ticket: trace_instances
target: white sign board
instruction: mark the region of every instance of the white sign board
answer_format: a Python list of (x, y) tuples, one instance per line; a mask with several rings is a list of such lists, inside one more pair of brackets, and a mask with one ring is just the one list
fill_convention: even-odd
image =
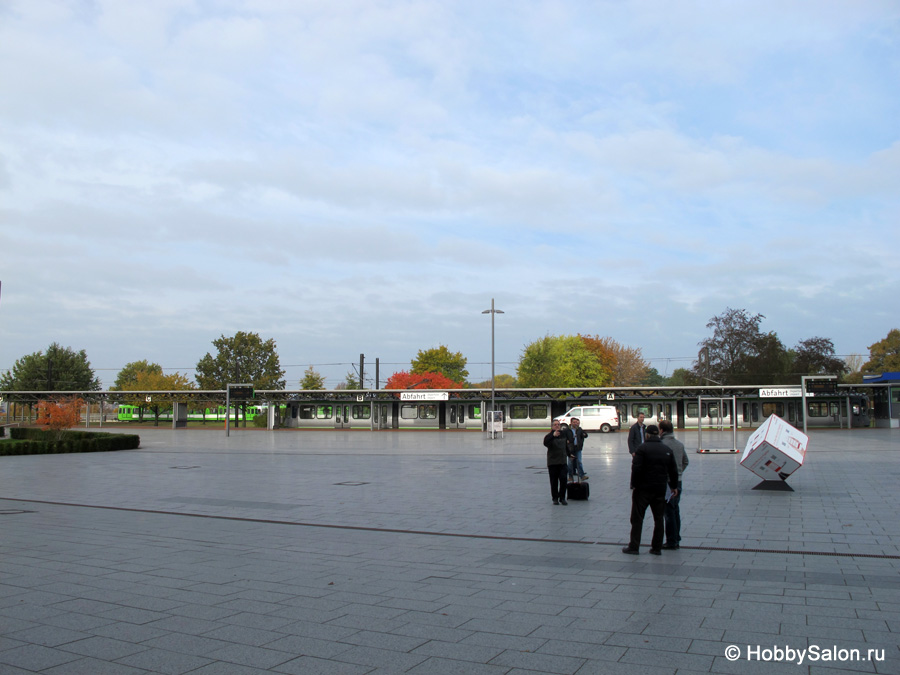
[(802, 397), (802, 392), (800, 387), (783, 387), (781, 388), (767, 388), (759, 390), (759, 398), (798, 398)]
[(750, 437), (741, 458), (741, 465), (765, 480), (784, 480), (803, 464), (809, 440), (808, 436), (775, 415), (770, 415)]
[(449, 394), (446, 392), (430, 392), (432, 391), (420, 392), (407, 391), (401, 393), (400, 399), (403, 401), (445, 401), (449, 400)]

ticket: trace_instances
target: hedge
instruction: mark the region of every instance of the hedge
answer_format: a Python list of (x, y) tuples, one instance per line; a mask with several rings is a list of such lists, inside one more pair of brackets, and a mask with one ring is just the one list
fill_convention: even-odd
[(17, 427), (9, 429), (11, 439), (0, 443), (0, 455), (21, 455), (95, 452), (137, 449), (140, 445), (140, 436), (133, 434), (120, 434), (97, 432), (65, 431), (61, 440), (56, 440), (56, 432), (48, 431), (42, 429)]

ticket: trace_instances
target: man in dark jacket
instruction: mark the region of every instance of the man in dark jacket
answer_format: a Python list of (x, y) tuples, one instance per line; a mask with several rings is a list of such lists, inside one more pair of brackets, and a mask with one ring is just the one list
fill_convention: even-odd
[(584, 471), (582, 460), (582, 455), (584, 444), (584, 440), (589, 435), (581, 428), (579, 418), (572, 417), (569, 432), (572, 439), (570, 453), (568, 472), (569, 482), (573, 482), (576, 474), (583, 480), (588, 478)]
[(644, 425), (645, 413), (639, 413), (637, 421), (630, 429), (627, 441), (628, 445), (629, 453), (633, 456), (638, 446), (645, 442), (646, 430)]
[(621, 550), (625, 553), (638, 555), (645, 511), (649, 505), (653, 515), (654, 523), (650, 554), (660, 555), (663, 542), (664, 528), (664, 516), (666, 500), (666, 486), (670, 488), (673, 496), (677, 496), (678, 488), (678, 472), (672, 450), (660, 441), (658, 426), (651, 425), (646, 428), (647, 435), (645, 442), (638, 446), (633, 454), (631, 478), (632, 498), (631, 523), (631, 532), (629, 545)]
[(551, 488), (551, 495), (554, 505), (567, 505), (566, 497), (567, 485), (567, 464), (571, 449), (571, 436), (561, 431), (559, 421), (553, 421), (551, 431), (545, 437), (543, 442), (547, 450), (547, 462)]

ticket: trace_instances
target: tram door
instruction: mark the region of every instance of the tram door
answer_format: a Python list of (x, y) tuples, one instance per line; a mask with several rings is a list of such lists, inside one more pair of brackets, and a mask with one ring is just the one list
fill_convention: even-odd
[(375, 405), (375, 414), (374, 427), (377, 429), (389, 429), (391, 425), (389, 417), (389, 408), (387, 404), (381, 403)]
[(335, 428), (350, 428), (350, 403), (338, 403), (334, 405), (334, 423)]
[(452, 429), (465, 428), (466, 416), (466, 406), (462, 403), (447, 403), (446, 416), (446, 429)]

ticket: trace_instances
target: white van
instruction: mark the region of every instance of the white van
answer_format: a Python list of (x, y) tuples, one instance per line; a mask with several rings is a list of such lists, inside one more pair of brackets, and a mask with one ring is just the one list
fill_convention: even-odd
[(586, 431), (598, 431), (605, 433), (620, 429), (617, 409), (613, 406), (596, 405), (572, 408), (563, 415), (554, 418), (554, 420), (568, 426), (572, 417), (579, 418), (581, 427)]

